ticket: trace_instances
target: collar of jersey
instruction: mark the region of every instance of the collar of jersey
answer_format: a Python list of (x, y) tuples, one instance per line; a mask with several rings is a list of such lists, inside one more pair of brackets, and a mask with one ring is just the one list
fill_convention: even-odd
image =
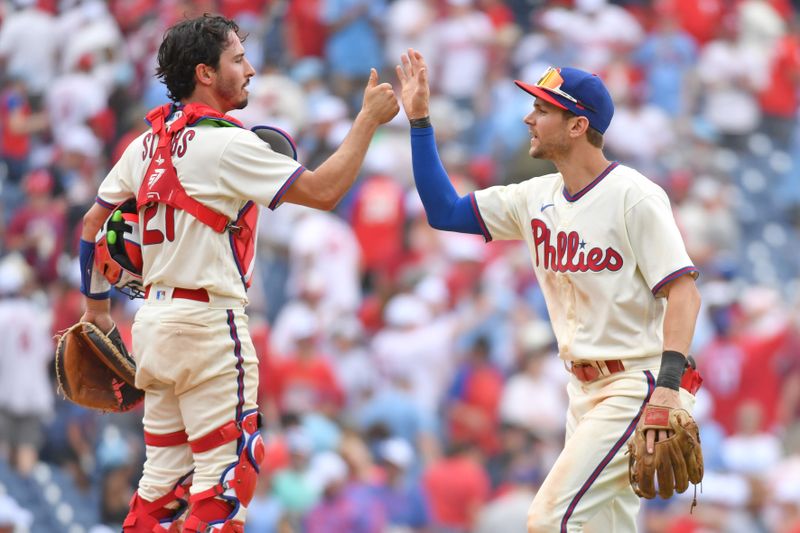
[[(173, 103), (164, 105), (170, 109), (165, 113), (167, 122), (177, 111), (182, 111), (187, 117), (187, 126), (206, 125), (214, 127), (235, 127), (244, 128), (243, 124), (235, 118), (229, 115), (224, 114), (204, 104), (198, 103), (192, 103), (184, 105)], [(145, 122), (151, 125), (150, 121), (145, 118)]]
[(562, 190), (563, 195), (568, 202), (574, 202), (578, 200), (592, 189), (615, 168), (620, 164), (614, 160), (591, 182), (579, 191), (573, 195), (570, 195), (565, 185)]

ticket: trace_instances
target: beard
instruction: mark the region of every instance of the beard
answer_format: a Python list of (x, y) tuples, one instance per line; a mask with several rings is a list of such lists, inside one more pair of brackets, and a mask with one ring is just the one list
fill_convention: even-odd
[(565, 135), (555, 138), (551, 138), (546, 141), (544, 141), (540, 138), (537, 146), (533, 147), (529, 150), (529, 153), (532, 158), (551, 161), (559, 158), (568, 152), (569, 146), (567, 137)]
[(244, 109), (248, 103), (248, 96), (243, 87), (239, 82), (233, 80), (229, 81), (226, 80), (218, 85), (218, 92), (220, 96), (224, 101), (229, 102), (230, 109)]
[(247, 106), (248, 102), (248, 98), (246, 95), (245, 97), (235, 104), (234, 109), (243, 109)]

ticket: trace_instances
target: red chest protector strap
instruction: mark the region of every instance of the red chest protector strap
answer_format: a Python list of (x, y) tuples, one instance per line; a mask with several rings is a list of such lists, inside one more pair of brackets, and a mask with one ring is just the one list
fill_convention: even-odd
[(158, 136), (158, 143), (155, 154), (150, 163), (137, 195), (137, 209), (148, 203), (163, 203), (185, 211), (217, 232), (222, 233), (228, 229), (231, 221), (228, 217), (206, 206), (188, 195), (179, 180), (171, 158), (172, 142), (176, 134), (188, 124), (193, 124), (204, 118), (218, 119), (242, 127), (240, 123), (231, 117), (224, 115), (209, 107), (201, 104), (189, 104), (181, 109), (181, 115), (167, 127), (166, 120), (173, 111), (172, 103), (150, 110), (145, 119), (151, 124), (153, 134)]

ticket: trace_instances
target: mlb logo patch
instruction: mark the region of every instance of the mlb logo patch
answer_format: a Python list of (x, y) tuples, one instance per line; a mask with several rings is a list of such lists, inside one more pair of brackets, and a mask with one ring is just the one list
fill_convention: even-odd
[(157, 300), (161, 301), (166, 300), (166, 291), (164, 290), (157, 290), (156, 293), (156, 300)]

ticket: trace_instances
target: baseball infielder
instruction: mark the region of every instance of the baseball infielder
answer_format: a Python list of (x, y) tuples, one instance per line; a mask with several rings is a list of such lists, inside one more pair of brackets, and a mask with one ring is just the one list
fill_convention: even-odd
[[(530, 156), (553, 161), (559, 172), (506, 186), (496, 186), (459, 198), (439, 160), (428, 114), (429, 93), (426, 66), (420, 53), (410, 49), (396, 70), (402, 86), (402, 104), (410, 120), (414, 178), (430, 223), (435, 228), (483, 235), (487, 239), (523, 239), (529, 248), (532, 264), (544, 294), (562, 358), (571, 375), (568, 387), (569, 405), (565, 446), (529, 509), (528, 532), (587, 531), (634, 532), (639, 500), (630, 486), (624, 446), (632, 434), (647, 403), (675, 408), (692, 405), (692, 396), (684, 390), (682, 400), (678, 393), (700, 303), (694, 280), (698, 273), (689, 259), (663, 190), (633, 169), (604, 158), (601, 138), (613, 115), (613, 102), (600, 78), (575, 68), (549, 69), (537, 84), (515, 83), (536, 98), (532, 110), (524, 119), (531, 133)], [(667, 431), (648, 430), (647, 445), (650, 454), (655, 440), (668, 438)]]
[(365, 91), (362, 108), (341, 147), (314, 172), (272, 149), (225, 112), (246, 106), (248, 81), (256, 73), (245, 57), (236, 23), (216, 15), (179, 22), (167, 32), (158, 54), (158, 71), (175, 103), (152, 110), (147, 116), (151, 129), (133, 141), (101, 184), (96, 203), (84, 217), (80, 258), (87, 319), (106, 331), (114, 327), (109, 315), (108, 286), (91, 266), (95, 235), (113, 207), (132, 197), (137, 198), (146, 302), (137, 313), (133, 329), (133, 351), (137, 364), (136, 385), (145, 391), (144, 418), (146, 457), (144, 471), (123, 527), (124, 532), (183, 531), (243, 532), (246, 507), (253, 495), (263, 451), (256, 402), (257, 362), (244, 311), (255, 248), (257, 203), (275, 209), (282, 201), (331, 210), (355, 180), (373, 133), (400, 110), (389, 83), (379, 84), (374, 68)]

